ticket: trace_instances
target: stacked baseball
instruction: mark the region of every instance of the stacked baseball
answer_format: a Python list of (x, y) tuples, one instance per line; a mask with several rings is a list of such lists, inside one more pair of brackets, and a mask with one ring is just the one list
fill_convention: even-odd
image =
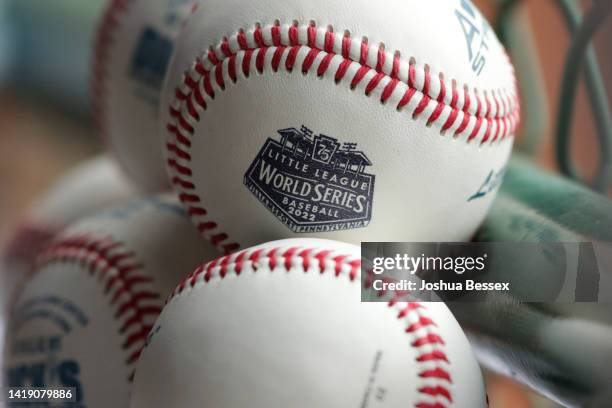
[[(520, 113), (512, 65), (486, 21), (468, 0), (309, 1), (237, 0), (111, 0), (102, 18), (95, 46), (92, 88), (96, 124), (109, 147), (112, 160), (104, 157), (69, 176), (33, 210), (9, 248), (5, 268), (17, 286), (11, 299), (4, 367), (7, 386), (70, 387), (79, 407), (185, 408), (300, 407), (486, 407), (486, 395), (481, 372), (461, 329), (444, 303), (423, 303), (393, 295), (378, 303), (360, 302), (361, 241), (468, 241), (483, 219), (496, 193), (492, 180), (504, 172)], [(115, 160), (126, 176), (117, 174)]]

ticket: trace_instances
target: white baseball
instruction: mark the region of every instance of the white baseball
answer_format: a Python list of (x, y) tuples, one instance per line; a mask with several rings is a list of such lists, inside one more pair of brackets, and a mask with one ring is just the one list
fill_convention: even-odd
[(224, 251), (255, 244), (264, 239), (316, 236), (355, 243), (368, 240), (389, 241), (456, 241), (469, 239), (489, 209), (510, 153), (519, 110), (513, 67), (488, 24), (469, 0), (391, 0), (387, 1), (261, 0), (245, 3), (241, 0), (212, 0), (203, 3), (178, 38), (162, 97), (160, 126), (165, 130), (167, 165), (174, 184), (200, 230)]
[(100, 210), (107, 206), (135, 198), (138, 194), (117, 166), (116, 162), (108, 156), (102, 155), (86, 161), (72, 169), (55, 183), (36, 201), (16, 227), (12, 233), (3, 252), (3, 257), (12, 262), (22, 263), (29, 267), (33, 261), (41, 247), (60, 230), (67, 225), (83, 217)]
[(358, 247), (329, 240), (289, 239), (264, 244), (221, 258), (199, 267), (174, 291), (156, 323), (136, 369), (131, 408), (175, 407), (180, 408), (210, 407), (221, 408), (259, 407), (442, 407), (477, 408), (486, 406), (486, 396), (481, 373), (465, 336), (453, 316), (443, 303), (361, 303), (360, 298), (360, 256)]
[(158, 114), (159, 96), (167, 65), (172, 52), (174, 39), (184, 20), (190, 12), (195, 0), (108, 0), (97, 31), (92, 68), (91, 89), (95, 121), (103, 138), (126, 172), (145, 191), (159, 191), (169, 188), (163, 163), (163, 154), (158, 142)]
[(65, 226), (108, 205), (119, 203), (135, 197), (137, 193), (128, 182), (113, 160), (105, 156), (100, 156), (89, 160), (78, 166), (62, 177), (27, 210), (25, 215), (10, 232), (0, 254), (0, 350), (3, 349), (7, 305), (17, 285), (31, 269), (38, 254), (51, 239)]
[(79, 165), (62, 177), (27, 210), (25, 215), (10, 232), (0, 254), (0, 264), (4, 264), (0, 271), (0, 315), (4, 305), (10, 296), (15, 285), (33, 265), (35, 259), (41, 249), (65, 226), (87, 215), (100, 210), (106, 206), (119, 203), (135, 197), (137, 193), (128, 182), (113, 160), (105, 156), (98, 156)]
[(36, 269), (25, 284), (12, 308), (5, 354), (4, 373), (9, 387), (75, 387), (77, 405), (94, 408), (127, 407), (135, 363), (165, 299), (185, 273), (193, 269), (202, 258), (213, 259), (217, 252), (194, 229), (176, 198), (163, 197), (133, 202), (83, 220), (63, 231), (39, 256)]

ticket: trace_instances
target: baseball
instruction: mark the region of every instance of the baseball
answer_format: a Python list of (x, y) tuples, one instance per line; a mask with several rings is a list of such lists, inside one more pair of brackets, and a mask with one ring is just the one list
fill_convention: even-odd
[(488, 23), (468, 0), (405, 1), (393, 0), (385, 2), (345, 1), (257, 0), (246, 5), (240, 0), (213, 0), (203, 3), (179, 36), (161, 100), (161, 124), (165, 133), (167, 167), (174, 184), (199, 229), (219, 248), (229, 251), (270, 239), (313, 236), (355, 243), (362, 241), (459, 241), (469, 239), (485, 215), (501, 182), (519, 117), (519, 107), (513, 67)]
[(18, 224), (9, 239), (3, 251), (3, 257), (11, 269), (17, 267), (21, 270), (27, 270), (31, 265), (37, 254), (54, 235), (67, 225), (83, 217), (100, 210), (107, 206), (120, 203), (135, 198), (138, 194), (124, 176), (117, 166), (115, 161), (107, 156), (102, 155), (86, 161), (77, 166), (62, 177), (27, 211), (25, 217)]
[(82, 163), (62, 177), (27, 211), (23, 219), (19, 220), (2, 247), (0, 255), (0, 350), (4, 349), (6, 314), (9, 301), (19, 283), (32, 268), (37, 255), (60, 230), (69, 224), (108, 205), (119, 203), (135, 197), (136, 193), (119, 170), (114, 161), (105, 156), (100, 156)]
[(5, 354), (4, 369), (7, 387), (24, 387), (31, 386), (52, 388), (63, 387), (74, 389), (76, 405), (94, 408), (125, 407), (129, 405), (129, 396), (135, 363), (164, 300), (181, 276), (194, 268), (202, 258), (213, 259), (217, 251), (194, 230), (177, 199), (164, 197), (132, 202), (78, 222), (58, 235), (39, 256), (36, 269), (24, 284), (12, 308)]
[[(19, 220), (2, 247), (0, 255), (0, 333), (3, 333), (2, 326), (6, 305), (16, 285), (33, 266), (34, 261), (40, 250), (65, 226), (87, 215), (100, 210), (106, 206), (119, 203), (135, 197), (137, 193), (128, 182), (113, 160), (105, 156), (100, 156), (85, 162), (69, 172), (50, 188), (26, 213), (23, 219)], [(0, 335), (0, 345), (4, 336)]]
[(401, 302), (361, 303), (360, 298), (360, 247), (328, 240), (304, 239), (289, 239), (259, 245), (202, 265), (184, 280), (172, 294), (154, 326), (136, 369), (131, 408), (176, 407), (186, 408), (205, 407), (225, 408), (248, 407), (486, 407), (486, 398), (482, 375), (465, 336), (444, 303), (429, 304)]
[(95, 122), (103, 138), (126, 172), (142, 190), (152, 192), (168, 189), (167, 177), (164, 169), (162, 151), (158, 142), (158, 115), (159, 95), (176, 34), (193, 6), (195, 0), (109, 0), (98, 27), (92, 67), (91, 90)]

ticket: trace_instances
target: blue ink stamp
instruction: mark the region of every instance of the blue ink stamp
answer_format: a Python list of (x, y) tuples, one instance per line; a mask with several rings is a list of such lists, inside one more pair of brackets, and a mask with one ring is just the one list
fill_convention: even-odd
[(137, 44), (133, 54), (129, 70), (129, 74), (132, 80), (138, 85), (137, 94), (142, 94), (143, 98), (150, 101), (155, 107), (157, 103), (157, 95), (162, 85), (167, 68), (173, 49), (173, 45), (172, 40), (156, 30), (150, 27), (146, 27), (141, 33)]

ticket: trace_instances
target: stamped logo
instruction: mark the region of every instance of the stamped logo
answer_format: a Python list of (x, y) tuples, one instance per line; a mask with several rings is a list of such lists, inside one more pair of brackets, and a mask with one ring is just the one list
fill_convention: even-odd
[(460, 0), (460, 6), (455, 10), (455, 14), (463, 32), (465, 39), (468, 53), (468, 57), (472, 70), (476, 75), (480, 75), (484, 69), (486, 65), (489, 52), (489, 37), (492, 30), (488, 23), (478, 12), (470, 0)]
[(357, 150), (357, 143), (341, 143), (335, 138), (322, 134), (314, 135), (312, 131), (303, 125), (299, 130), (292, 128), (277, 130), (281, 140), (268, 138), (246, 172), (244, 178), (244, 184), (263, 205), (267, 208), (282, 222), (293, 231), (298, 233), (321, 232), (359, 228), (367, 226), (371, 219), (375, 176), (365, 172), (366, 167), (373, 165), (364, 152)]
[[(42, 295), (30, 299), (23, 303), (15, 310), (9, 327), (11, 335), (6, 348), (5, 375), (6, 385), (11, 388), (19, 387), (74, 388), (75, 396), (74, 402), (58, 405), (48, 403), (32, 404), (31, 406), (49, 407), (54, 406), (84, 408), (84, 389), (81, 381), (82, 367), (78, 359), (64, 349), (64, 343), (70, 335), (81, 330), (89, 325), (89, 319), (79, 307), (68, 299), (54, 295)], [(27, 406), (17, 399), (7, 405), (16, 408)], [(45, 327), (45, 332), (38, 330), (32, 333), (32, 321), (35, 328)]]
[(158, 105), (158, 96), (172, 51), (173, 45), (171, 38), (151, 27), (146, 27), (141, 33), (131, 59), (129, 74), (134, 87), (133, 93), (154, 107)]
[(140, 32), (135, 46), (132, 52), (129, 69), (129, 75), (135, 87), (134, 93), (157, 109), (159, 95), (173, 50), (173, 41), (179, 28), (189, 14), (194, 4), (193, 0), (169, 0), (160, 19), (149, 25), (144, 26)]
[(506, 172), (506, 168), (504, 167), (498, 171), (492, 170), (490, 171), (485, 179), (482, 184), (478, 187), (477, 191), (468, 198), (468, 202), (484, 197), (497, 190), (502, 183)]

